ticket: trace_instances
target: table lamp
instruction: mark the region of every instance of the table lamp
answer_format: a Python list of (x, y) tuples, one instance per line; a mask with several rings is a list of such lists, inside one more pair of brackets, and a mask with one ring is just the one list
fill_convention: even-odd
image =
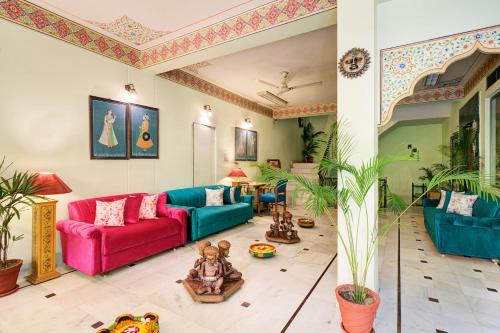
[[(56, 259), (55, 255), (56, 241), (56, 230), (55, 226), (56, 214), (56, 200), (44, 197), (42, 201), (38, 201), (33, 204), (32, 235), (32, 274), (26, 277), (26, 280), (33, 284), (36, 284), (59, 277), (60, 273), (56, 271)], [(35, 175), (34, 185), (40, 185), (40, 190), (35, 194), (39, 196), (69, 193), (72, 191), (56, 174), (49, 172), (41, 172)]]
[(242, 168), (234, 168), (227, 176), (233, 178), (232, 182), (232, 186), (240, 186), (241, 181), (241, 177), (247, 177), (245, 173), (240, 169)]

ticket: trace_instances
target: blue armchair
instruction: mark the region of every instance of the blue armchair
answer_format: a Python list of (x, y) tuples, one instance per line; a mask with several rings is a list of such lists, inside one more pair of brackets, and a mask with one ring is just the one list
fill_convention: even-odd
[(260, 213), (261, 204), (265, 204), (268, 208), (271, 203), (276, 211), (279, 204), (283, 206), (283, 211), (286, 211), (286, 192), (287, 180), (279, 180), (276, 185), (273, 192), (264, 193), (259, 196), (259, 202), (257, 208), (259, 216)]

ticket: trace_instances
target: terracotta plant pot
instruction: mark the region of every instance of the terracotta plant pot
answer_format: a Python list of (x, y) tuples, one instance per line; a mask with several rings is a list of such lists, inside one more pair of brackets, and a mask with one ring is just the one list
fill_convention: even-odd
[(339, 293), (340, 290), (353, 289), (355, 288), (352, 284), (338, 285), (335, 290), (336, 297), (340, 308), (343, 328), (349, 333), (370, 333), (372, 330), (373, 324), (378, 307), (380, 303), (380, 298), (377, 293), (367, 288), (366, 289), (370, 296), (374, 298), (374, 303), (365, 305), (363, 304), (357, 304), (344, 299)]
[(23, 261), (20, 259), (7, 260), (8, 268), (4, 269), (0, 269), (0, 297), (9, 295), (15, 292), (20, 288), (17, 284), (17, 281), (19, 274)]

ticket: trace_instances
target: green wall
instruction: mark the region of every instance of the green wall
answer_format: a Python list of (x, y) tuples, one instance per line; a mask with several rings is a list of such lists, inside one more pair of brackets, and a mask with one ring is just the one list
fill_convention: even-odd
[(442, 144), (443, 136), (443, 123), (436, 123), (432, 124), (400, 124), (389, 130), (379, 137), (379, 156), (400, 156), (409, 154), (407, 147), (409, 143), (420, 150), (420, 161), (412, 161), (396, 162), (386, 167), (383, 173), (383, 177), (387, 177), (389, 186), (391, 191), (401, 196), (407, 200), (411, 199), (411, 183), (421, 184), (423, 182), (417, 178), (422, 175), (422, 171), (418, 170), (421, 167), (427, 167), (434, 163), (442, 163), (443, 159), (442, 155), (438, 150), (438, 146)]

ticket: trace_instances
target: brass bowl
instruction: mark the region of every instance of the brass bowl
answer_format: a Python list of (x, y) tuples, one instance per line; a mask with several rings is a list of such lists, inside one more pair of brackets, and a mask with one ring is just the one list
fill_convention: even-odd
[(305, 228), (313, 228), (315, 224), (315, 222), (313, 219), (307, 218), (298, 218), (297, 223), (300, 227)]

